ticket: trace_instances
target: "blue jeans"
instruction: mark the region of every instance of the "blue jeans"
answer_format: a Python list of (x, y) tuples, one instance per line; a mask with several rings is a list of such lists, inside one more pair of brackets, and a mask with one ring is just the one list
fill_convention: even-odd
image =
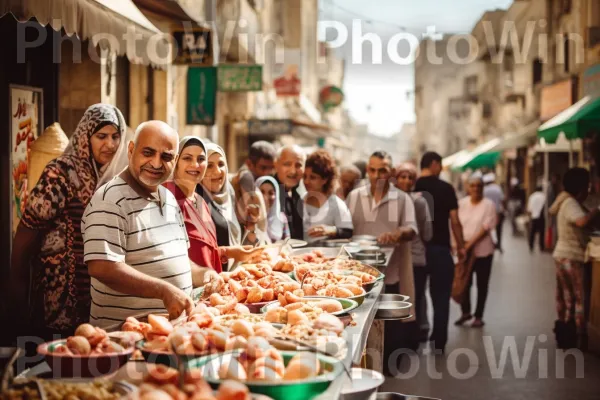
[(414, 268), (415, 290), (415, 307), (418, 311), (425, 292), (427, 280), (429, 277), (429, 289), (432, 302), (433, 312), (433, 328), (430, 337), (436, 349), (444, 349), (447, 342), (451, 292), (454, 275), (454, 261), (451, 255), (450, 248), (444, 246), (432, 245), (427, 245), (426, 253), (427, 261), (427, 265), (423, 267), (418, 267)]

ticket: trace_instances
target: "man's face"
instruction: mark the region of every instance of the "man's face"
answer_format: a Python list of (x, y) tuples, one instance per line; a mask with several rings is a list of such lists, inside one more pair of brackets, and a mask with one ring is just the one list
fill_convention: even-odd
[(136, 143), (131, 142), (128, 147), (129, 165), (129, 170), (134, 178), (143, 186), (150, 191), (155, 191), (157, 187), (166, 181), (169, 177), (176, 163), (177, 157), (177, 148), (178, 144), (175, 135), (170, 135), (150, 127), (140, 133)]
[(429, 168), (432, 174), (433, 175), (438, 176), (441, 174), (442, 170), (442, 165), (441, 163), (437, 161), (433, 161), (431, 164), (430, 168)]
[(275, 169), (275, 165), (274, 160), (265, 158), (261, 158), (255, 163), (249, 160), (247, 164), (248, 168), (252, 173), (255, 178), (266, 176), (272, 176)]
[(283, 183), (288, 190), (297, 186), (300, 182), (304, 173), (304, 166), (305, 160), (303, 156), (292, 149), (285, 149), (281, 154), (275, 164), (276, 172), (279, 181)]
[(397, 175), (396, 187), (405, 192), (411, 192), (414, 186), (416, 179), (416, 172), (408, 170), (400, 170)]
[(349, 171), (348, 171), (341, 173), (340, 180), (340, 184), (342, 189), (346, 196), (353, 190), (357, 183), (359, 179), (359, 176), (353, 172)]
[(378, 158), (380, 157), (370, 157), (367, 167), (367, 173), (371, 186), (377, 186), (378, 182), (386, 182), (390, 180), (391, 174), (391, 166), (389, 160)]

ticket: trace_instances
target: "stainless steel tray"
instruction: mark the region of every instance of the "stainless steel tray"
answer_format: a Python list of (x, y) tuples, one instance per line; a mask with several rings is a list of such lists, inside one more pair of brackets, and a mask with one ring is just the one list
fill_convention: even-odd
[(410, 395), (406, 395), (398, 393), (384, 392), (379, 392), (376, 396), (376, 400), (442, 400), (440, 399), (426, 397), (414, 396)]
[(388, 294), (383, 296), (397, 296), (394, 298), (399, 299), (397, 300), (388, 300), (390, 297), (381, 300), (381, 296), (376, 304), (377, 308), (376, 319), (386, 319), (388, 320), (401, 319), (409, 317), (411, 312), (412, 304), (408, 302), (399, 300), (401, 296), (406, 297), (401, 295), (392, 295)]
[(366, 261), (370, 261), (366, 263), (372, 264), (373, 259), (377, 263), (385, 263), (386, 259), (386, 255), (383, 251), (379, 250), (361, 250), (351, 256), (357, 260)]

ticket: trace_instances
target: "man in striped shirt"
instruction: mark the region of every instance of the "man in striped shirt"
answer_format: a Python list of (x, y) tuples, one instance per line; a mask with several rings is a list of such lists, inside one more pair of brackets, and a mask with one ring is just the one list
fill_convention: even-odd
[(150, 121), (140, 125), (136, 131), (135, 137), (128, 147), (129, 166), (117, 177), (98, 189), (85, 211), (82, 221), (82, 229), (84, 240), (84, 256), (91, 278), (91, 290), (92, 304), (90, 314), (90, 323), (104, 327), (123, 321), (129, 316), (168, 311), (171, 318), (176, 318), (184, 311), (191, 312), (193, 305), (190, 295), (193, 284), (202, 285), (196, 281), (188, 259), (189, 242), (180, 209), (174, 196), (160, 184), (167, 180), (176, 164), (178, 143), (178, 134), (163, 121)]

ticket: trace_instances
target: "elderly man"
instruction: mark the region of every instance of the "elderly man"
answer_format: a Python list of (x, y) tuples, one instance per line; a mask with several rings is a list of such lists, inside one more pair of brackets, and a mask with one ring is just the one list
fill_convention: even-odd
[(85, 211), (82, 223), (82, 230), (84, 238), (84, 259), (87, 264), (91, 278), (91, 290), (92, 304), (90, 312), (90, 323), (103, 327), (123, 321), (129, 316), (152, 312), (168, 312), (171, 318), (176, 318), (185, 311), (191, 312), (193, 305), (190, 295), (193, 284), (200, 285), (189, 263), (188, 254), (189, 242), (179, 207), (174, 196), (161, 185), (170, 175), (176, 163), (178, 146), (178, 134), (163, 121), (150, 121), (141, 124), (136, 130), (135, 137), (128, 147), (129, 166), (117, 177), (98, 189)]
[[(389, 183), (392, 176), (392, 161), (390, 155), (383, 151), (373, 153), (367, 165), (367, 172), (369, 184), (352, 191), (347, 200), (352, 217), (355, 235), (375, 235), (381, 244), (396, 246), (386, 269), (385, 286), (386, 293), (401, 293), (414, 298), (414, 286), (411, 256), (411, 242), (418, 233), (413, 202), (409, 195), (399, 190)], [(394, 375), (397, 371), (398, 356), (394, 354), (395, 350), (410, 348), (414, 350), (418, 349), (418, 336), (415, 323), (406, 325), (398, 321), (389, 321), (385, 323), (383, 370), (388, 375)]]
[(483, 190), (483, 196), (492, 201), (495, 205), (497, 214), (496, 237), (496, 247), (501, 253), (503, 252), (502, 243), (502, 237), (504, 217), (505, 201), (505, 196), (503, 190), (496, 182), (496, 175), (491, 171), (483, 176), (484, 189)]
[(337, 196), (343, 200), (346, 200), (351, 191), (355, 189), (361, 179), (361, 172), (357, 167), (353, 165), (341, 167), (339, 180), (340, 184), (336, 192)]
[(300, 184), (304, 174), (304, 170), (306, 155), (298, 145), (282, 147), (279, 151), (275, 165), (276, 172), (275, 178), (280, 185), (280, 201), (281, 207), (287, 218), (289, 225), (291, 238), (301, 240), (304, 238), (303, 220), (303, 203), (302, 196), (304, 191)]

